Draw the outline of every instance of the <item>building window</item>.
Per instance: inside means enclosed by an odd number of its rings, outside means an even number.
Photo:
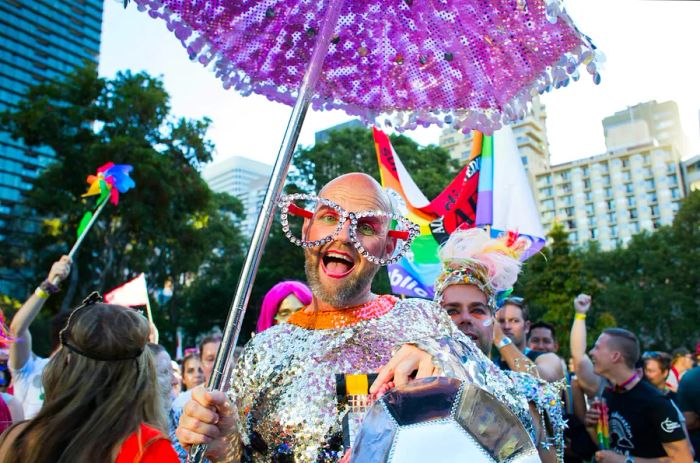
[[[672,163],[668,163],[667,165],[666,163],[667,173],[675,173],[676,171],[675,165]]]
[[[566,205],[573,205],[573,199],[572,195],[567,195],[563,197],[562,196],[563,203]]]
[[[548,187],[540,189],[540,194],[545,197],[552,196],[552,189],[551,187]]]
[[[609,175],[604,175],[602,178],[604,186],[605,185],[610,185],[610,177]]]
[[[584,179],[583,182],[583,188],[587,190],[591,188],[591,183],[590,179]]]
[[[588,201],[592,201],[592,192],[590,191],[586,191],[585,194],[585,200]]]
[[[638,217],[638,212],[636,208],[634,208],[629,210],[629,218],[632,219],[637,219]]]
[[[541,185],[550,185],[551,183],[551,175],[548,174],[540,177],[539,176],[538,183]]]
[[[589,168],[588,166],[584,166],[582,169],[582,173],[584,177],[588,177],[589,175]]]
[[[615,201],[613,200],[608,200],[607,203],[607,207],[608,211],[613,211],[615,208]]]
[[[677,177],[674,172],[674,174],[668,175],[668,181],[670,185],[674,186],[678,184]]]
[[[657,196],[655,192],[651,192],[647,193],[647,201],[650,203],[656,203],[657,201]]]
[[[650,209],[651,211],[651,215],[655,217],[659,215],[659,206],[657,205],[652,205]]]
[[[646,178],[651,178],[652,176],[652,171],[650,167],[645,167],[643,170],[643,176]]]
[[[574,220],[569,220],[568,219],[567,224],[568,229],[572,230],[576,228],[576,225]]]
[[[576,231],[569,233],[568,240],[573,243],[577,243],[578,241],[578,235]]]
[[[603,172],[607,173],[609,170],[608,164],[606,163],[600,163],[599,165],[602,172]]]
[[[574,215],[574,208],[572,207],[567,207],[566,209],[565,207],[565,212],[568,217],[570,217]]]
[[[521,163],[522,161],[523,166],[527,166],[528,164],[528,158],[526,156],[522,156],[521,159]]]
[[[645,186],[647,190],[651,190],[655,189],[655,183],[653,178],[649,179],[648,178],[645,182]]]
[[[679,188],[671,188],[671,194],[673,199],[679,199],[680,197],[680,192]]]
[[[629,158],[624,158],[626,159],[622,159],[622,167],[625,168],[629,167]]]
[[[616,221],[616,217],[614,213],[609,213],[607,216],[608,222],[612,224],[614,224]]]
[[[586,204],[586,211],[587,215],[592,216],[594,213],[594,208],[593,204]]]
[[[559,174],[561,180],[564,181],[568,181],[570,177],[569,172],[570,171],[564,171]]]
[[[639,223],[636,221],[632,222],[630,222],[630,230],[632,234],[634,234],[639,233],[640,229]]]
[[[626,181],[630,181],[631,179],[631,172],[628,170],[624,171],[623,170],[622,179]]]
[[[607,187],[606,189],[605,187],[605,196],[609,198],[612,197],[612,189],[611,187]]]
[[[634,207],[636,204],[636,200],[634,196],[631,196],[627,197],[627,203],[628,207]]]
[[[598,230],[594,228],[590,230],[590,238],[593,239],[597,239],[598,237]]]
[[[625,185],[625,189],[626,193],[632,193],[634,192],[634,188],[632,183],[626,183]]]
[[[554,201],[551,199],[550,199],[542,202],[542,206],[544,210],[553,210],[554,208]]]

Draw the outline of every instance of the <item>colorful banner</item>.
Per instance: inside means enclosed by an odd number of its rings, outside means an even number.
[[[540,251],[546,241],[546,236],[540,221],[539,215],[526,172],[523,166],[515,137],[511,128],[507,126],[488,137],[484,137],[482,153],[482,166],[479,184],[479,198],[477,209],[476,226],[488,227],[493,238],[512,230],[530,241],[530,245],[521,257],[523,261]]]
[[[414,240],[410,255],[388,268],[393,293],[414,297],[433,298],[433,283],[441,270],[437,254],[440,243],[444,242],[452,231],[461,226],[468,228],[474,226],[477,206],[482,136],[477,132],[469,161],[450,184],[432,201],[428,201],[411,177],[396,154],[387,135],[374,127],[373,131],[382,184],[392,198],[399,211],[420,226],[421,234]]]
[[[412,297],[433,298],[433,283],[441,271],[437,253],[440,246],[456,228],[486,227],[494,237],[509,231],[515,231],[529,238],[531,245],[525,253],[523,259],[537,252],[545,243],[544,234],[512,130],[507,127],[491,136],[485,136],[479,132],[474,132],[471,153],[466,165],[444,191],[430,202],[417,186],[395,152],[387,135],[378,129],[373,129],[376,150],[382,184],[392,198],[398,210],[420,226],[421,233],[413,242],[410,253],[399,262],[388,267],[393,292]]]

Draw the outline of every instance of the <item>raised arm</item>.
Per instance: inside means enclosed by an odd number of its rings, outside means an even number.
[[[49,273],[46,281],[39,286],[14,316],[10,325],[10,334],[17,340],[10,344],[8,365],[11,369],[18,370],[24,367],[30,356],[32,351],[32,342],[29,328],[50,295],[51,284],[47,285],[46,282],[52,283],[56,278],[59,283],[67,277],[70,271],[71,259],[67,256],[62,256],[61,259],[53,264]]]
[[[592,397],[596,394],[600,387],[601,378],[595,374],[592,362],[586,353],[587,343],[586,317],[591,305],[591,296],[584,294],[579,294],[574,301],[575,316],[572,326],[570,340],[570,349],[574,364],[574,369],[580,385],[588,397]]]
[[[535,363],[520,351],[517,347],[503,332],[498,322],[494,320],[493,327],[493,344],[498,350],[501,358],[508,366],[510,370],[530,374],[539,377],[541,373]]]

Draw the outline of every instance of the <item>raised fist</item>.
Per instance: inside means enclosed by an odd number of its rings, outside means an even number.
[[[576,313],[586,314],[590,308],[591,304],[591,296],[584,294],[579,294],[574,300],[574,306]]]
[[[70,272],[72,262],[71,258],[64,254],[58,261],[53,264],[48,275],[47,280],[53,284],[58,284],[67,278]]]

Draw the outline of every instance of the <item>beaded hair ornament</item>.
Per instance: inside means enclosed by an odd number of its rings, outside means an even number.
[[[485,230],[478,228],[465,229],[459,229],[455,231],[439,250],[439,257],[443,268],[435,283],[435,301],[440,303],[445,289],[450,285],[459,284],[470,284],[475,286],[486,294],[489,305],[494,312],[499,308],[502,302],[512,291],[512,287],[516,281],[522,265],[520,257],[528,246],[527,239],[519,236],[516,232],[509,232],[497,238],[491,238]]]

